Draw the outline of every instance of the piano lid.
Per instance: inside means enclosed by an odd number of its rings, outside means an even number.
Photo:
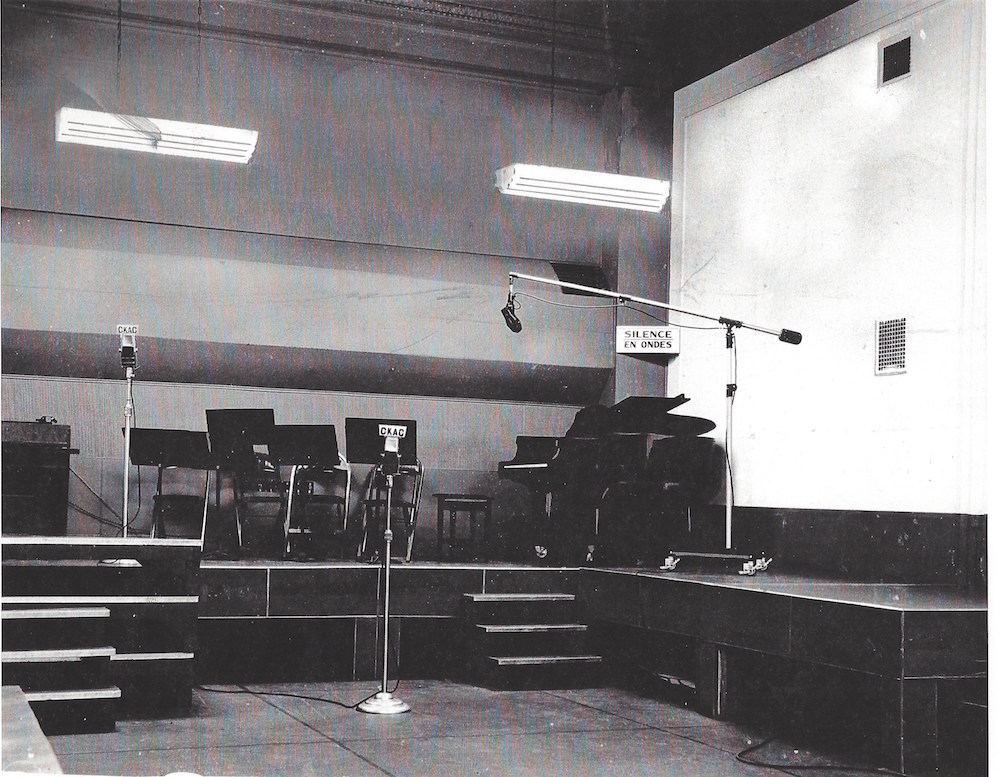
[[[566,432],[566,437],[595,437],[619,433],[654,434],[672,436],[696,436],[714,430],[716,423],[708,419],[671,413],[674,409],[690,400],[682,394],[675,397],[661,397],[637,396],[629,397],[610,407],[599,405],[585,407],[578,411],[570,428]]]
[[[612,431],[620,433],[645,433],[672,436],[695,436],[712,431],[716,426],[715,422],[704,418],[674,414],[672,410],[689,401],[685,395],[681,394],[675,397],[658,397],[638,396],[628,397],[612,407],[614,420]]]
[[[629,416],[656,415],[669,412],[690,400],[684,394],[680,394],[675,397],[631,396],[623,399],[611,408],[616,414]]]

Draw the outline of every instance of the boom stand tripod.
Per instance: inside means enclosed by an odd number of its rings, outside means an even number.
[[[127,539],[128,531],[129,485],[129,477],[131,430],[134,414],[134,406],[132,396],[132,386],[135,367],[134,363],[125,366],[126,376],[126,401],[124,407],[124,444],[123,467],[123,501],[122,524],[122,537]]]
[[[386,448],[378,467],[379,471],[386,479],[386,525],[384,534],[385,544],[383,572],[384,584],[383,595],[384,599],[383,618],[383,645],[381,690],[358,705],[357,709],[362,712],[376,714],[396,714],[410,711],[410,706],[401,700],[394,698],[388,687],[389,631],[389,605],[390,587],[389,582],[392,533],[391,528],[391,502],[394,476],[399,472],[398,438],[386,437]]]

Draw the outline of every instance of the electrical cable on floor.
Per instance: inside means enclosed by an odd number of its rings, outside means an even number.
[[[99,524],[111,528],[119,528],[119,522],[110,520],[88,510],[77,504],[72,502],[68,502],[67,507],[87,517],[92,519]]]
[[[798,764],[787,762],[771,762],[754,760],[750,758],[750,754],[774,742],[776,738],[769,738],[757,744],[747,748],[736,754],[736,759],[743,764],[764,768],[769,768],[817,771],[834,771],[883,775],[890,777],[910,777],[905,773],[882,767],[851,766],[839,764]]]
[[[69,470],[89,492],[97,498],[103,507],[107,508],[117,520],[115,523],[116,526],[120,526],[121,516],[117,513],[116,509],[106,502],[102,496],[96,492],[74,468],[70,465]],[[90,514],[81,510],[85,514]]]
[[[212,693],[237,694],[247,694],[257,696],[270,696],[291,698],[314,701],[331,704],[346,709],[354,709],[376,695],[377,691],[355,703],[347,703],[325,697],[315,696],[290,692],[254,690],[241,685],[238,689],[229,689],[198,685],[197,689]]]

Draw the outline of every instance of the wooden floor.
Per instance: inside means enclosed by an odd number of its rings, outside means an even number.
[[[738,652],[863,675],[875,686],[881,736],[881,766],[914,773],[932,771],[940,764],[944,735],[937,718],[951,716],[949,693],[965,684],[985,682],[987,651],[987,603],[985,594],[947,585],[861,583],[766,571],[750,576],[728,573],[640,569],[552,568],[494,563],[447,563],[415,562],[391,567],[390,612],[398,628],[400,656],[410,676],[420,676],[420,663],[448,652],[463,595],[471,593],[575,593],[586,621],[628,634],[671,635],[691,642],[697,653],[698,708],[710,717],[726,718],[730,676],[738,671]],[[376,666],[376,623],[382,572],[379,566],[345,562],[205,562],[201,570],[201,619],[223,634],[237,622],[293,622],[297,619],[326,619],[329,638],[353,646],[352,668]],[[628,644],[604,646],[611,653],[628,650]]]
[[[794,738],[771,738],[774,732],[756,725],[706,718],[664,691],[637,691],[614,688],[499,692],[446,681],[402,681],[394,695],[412,706],[410,712],[393,716],[368,715],[350,708],[378,687],[368,682],[219,685],[197,690],[190,716],[120,722],[113,733],[52,737],[52,745],[65,771],[78,774],[125,775],[161,775],[176,771],[208,775],[343,775],[349,777],[442,777],[456,775],[503,777],[607,777],[611,775],[660,775],[667,777],[807,777],[818,772],[797,767],[822,766],[829,777],[854,777],[862,772],[835,768],[839,765],[873,767],[846,754],[814,749]],[[968,777],[972,772],[952,770],[949,777]],[[737,755],[755,747],[743,757],[762,766],[741,762]]]

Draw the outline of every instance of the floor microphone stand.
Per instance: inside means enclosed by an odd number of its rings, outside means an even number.
[[[123,501],[122,524],[122,537],[127,539],[128,528],[129,490],[130,448],[131,437],[130,433],[134,414],[134,407],[132,395],[132,388],[134,373],[134,366],[126,366],[126,401],[124,407],[124,444],[123,467]]]
[[[382,473],[387,482],[385,544],[383,571],[384,584],[383,593],[384,598],[383,617],[383,647],[381,689],[375,695],[359,704],[357,710],[374,714],[396,714],[410,711],[410,706],[401,700],[394,698],[388,687],[389,639],[389,606],[390,586],[389,582],[392,534],[391,527],[391,500],[393,484],[393,471]]]
[[[735,328],[739,323],[728,320],[722,320],[726,327],[726,347],[730,357],[730,380],[726,388],[727,401],[726,406],[725,450],[726,470],[725,541],[725,550],[731,550],[733,546],[734,481],[732,457],[733,439],[733,408],[736,389],[736,367]]]
[[[134,414],[134,407],[132,389],[135,368],[134,345],[128,352],[123,347],[122,356],[123,365],[126,375],[126,399],[124,407],[124,430],[122,516],[122,538],[127,540],[128,530],[130,458],[131,436],[131,431]],[[142,565],[135,559],[127,558],[102,559],[99,564],[122,567],[137,567]]]

